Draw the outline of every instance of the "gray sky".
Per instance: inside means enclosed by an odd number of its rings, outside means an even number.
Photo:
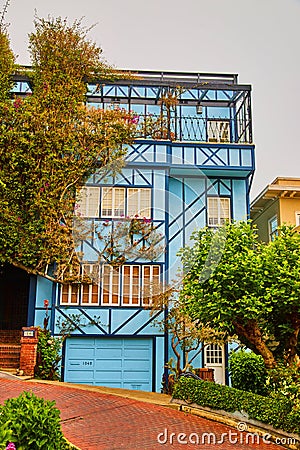
[[[256,173],[252,190],[252,198],[277,176],[300,176],[300,150],[299,146],[300,124],[300,45],[300,0],[138,0],[25,0],[11,0],[6,19],[10,24],[9,30],[13,51],[19,55],[17,62],[21,64],[30,64],[27,48],[27,34],[33,30],[33,21],[35,8],[39,17],[54,16],[68,17],[71,21],[83,17],[83,25],[97,24],[89,36],[104,49],[104,55],[109,62],[119,68],[157,70],[233,73],[239,74],[239,82],[253,85],[253,97],[254,141],[256,145]],[[0,0],[0,11],[6,1]]]

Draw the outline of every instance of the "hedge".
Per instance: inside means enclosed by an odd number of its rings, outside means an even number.
[[[249,418],[257,420],[288,432],[292,432],[300,434],[300,425],[299,421],[300,415],[300,411],[293,409],[293,402],[282,396],[274,398],[263,396],[207,381],[198,380],[182,377],[176,382],[173,393],[173,398],[183,400],[189,403],[194,403],[198,405],[231,412],[239,411],[247,414]]]

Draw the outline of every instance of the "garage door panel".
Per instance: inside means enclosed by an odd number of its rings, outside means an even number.
[[[122,372],[121,370],[109,371],[104,370],[102,371],[96,371],[96,379],[99,378],[105,382],[109,382],[111,380],[115,382],[117,381],[120,382],[122,381]]]
[[[137,364],[135,360],[124,360],[124,362],[123,366],[124,370],[135,372],[145,371],[149,372],[149,360],[141,361],[140,359],[137,368]]]
[[[65,369],[65,381],[89,384],[132,389],[152,390],[152,339],[142,338],[102,338],[88,339],[76,337],[77,338],[68,338],[66,342]]]
[[[140,359],[149,359],[149,348],[142,348],[144,349],[139,348],[133,349],[129,349],[125,348],[124,351],[124,356],[125,358]]]
[[[141,382],[141,381],[146,382],[149,378],[149,372],[147,371],[141,371],[133,373],[134,372],[129,372],[125,370],[123,373],[123,377],[124,381]]]
[[[86,381],[83,381],[93,377],[93,371],[89,370],[90,371],[84,371],[84,374],[78,371],[70,371],[68,375],[68,381],[71,382],[79,383],[83,383]]]
[[[123,355],[122,354],[123,352],[121,348],[106,348],[100,349],[102,348],[97,348],[95,351],[95,358],[98,359],[107,359],[122,358]]]
[[[101,371],[103,370],[101,369],[106,369],[109,367],[110,370],[120,370],[122,369],[123,361],[122,359],[118,359],[114,360],[110,359],[99,359],[95,360],[95,369]]]
[[[95,353],[94,348],[92,347],[81,347],[77,348],[73,346],[68,349],[68,357],[71,359],[82,359],[81,356],[83,353],[85,359],[88,358],[94,359]]]

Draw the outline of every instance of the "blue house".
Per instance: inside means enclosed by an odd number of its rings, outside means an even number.
[[[138,119],[138,136],[132,145],[128,146],[125,166],[119,174],[113,176],[101,173],[94,174],[78,195],[76,215],[85,221],[91,232],[80,244],[83,276],[89,276],[95,281],[78,285],[59,285],[40,277],[32,277],[26,281],[28,296],[23,296],[23,326],[42,325],[45,314],[44,299],[49,300],[50,326],[53,334],[59,334],[65,323],[71,324],[72,331],[63,348],[62,378],[66,381],[160,392],[164,366],[172,355],[168,336],[154,324],[161,313],[150,315],[147,306],[151,300],[151,286],[172,283],[180,270],[179,249],[189,243],[190,234],[196,229],[206,226],[217,227],[229,219],[243,220],[249,217],[249,193],[254,171],[254,146],[252,141],[251,86],[238,84],[238,75],[226,74],[155,72],[140,71],[133,78],[90,85],[86,102],[100,108],[123,108],[136,112]],[[132,232],[131,236],[142,233],[141,226],[155,228],[156,241],[145,244],[142,238],[137,243],[131,242],[121,264],[111,265],[103,252],[103,243],[108,236],[122,239],[122,228],[138,224],[139,231]],[[214,368],[216,381],[226,382],[226,349],[212,343],[192,365]],[[25,88],[25,82],[20,80],[15,87],[20,95]],[[139,252],[141,246],[145,246],[145,253]]]

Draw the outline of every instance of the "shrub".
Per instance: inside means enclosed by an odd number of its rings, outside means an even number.
[[[0,427],[0,450],[5,450],[7,446],[8,443],[13,440],[13,437],[12,430],[7,426],[8,425],[3,423]]]
[[[17,450],[65,450],[73,448],[66,442],[61,430],[60,419],[60,411],[54,406],[56,402],[44,400],[43,398],[36,397],[33,393],[23,392],[19,397],[8,399],[0,409],[0,428],[8,427],[12,431],[12,435],[8,439],[15,443]]]
[[[39,330],[38,337],[37,360],[35,371],[35,376],[42,379],[51,380],[59,380],[59,364],[61,360],[61,351],[62,339],[53,337],[49,331],[44,329],[45,330]]]
[[[197,380],[181,377],[175,385],[173,393],[173,398],[182,400],[215,409],[219,409],[231,412],[239,411],[247,413],[249,419],[254,419],[284,430],[288,432],[300,433],[300,412],[293,408],[293,403],[287,398],[280,396],[273,398],[266,397],[256,394],[217,384],[207,381]]]
[[[267,372],[265,367],[263,357],[252,352],[248,352],[241,350],[236,352],[232,352],[229,357],[229,370],[231,377],[232,387],[242,390],[251,392],[262,395],[267,394],[266,384]]]

